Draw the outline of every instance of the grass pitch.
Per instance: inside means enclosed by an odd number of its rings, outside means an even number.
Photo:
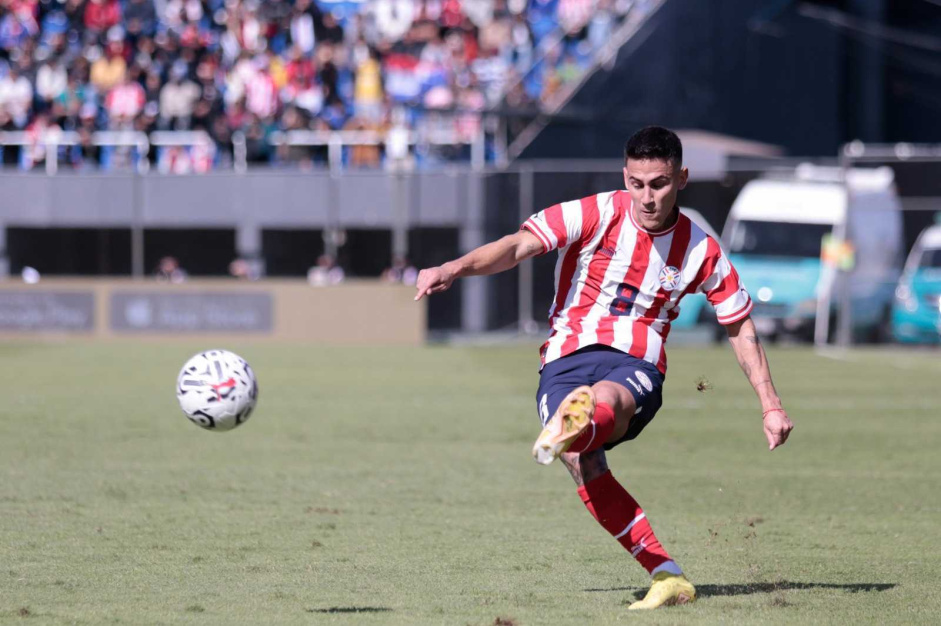
[[[191,425],[179,412],[173,392],[175,375],[187,356],[210,345],[179,343],[52,344],[12,343],[0,348],[0,622],[14,624],[449,624],[778,623],[937,623],[941,616],[941,418],[941,360],[937,352],[854,352],[845,361],[823,358],[801,348],[770,351],[776,382],[797,427],[785,448],[768,453],[756,400],[728,349],[673,349],[663,408],[641,437],[609,454],[611,469],[644,506],[659,537],[701,590],[698,604],[639,615],[625,608],[647,588],[647,575],[586,513],[564,468],[536,466],[528,452],[538,429],[534,401],[537,378],[534,347],[389,349],[227,345],[249,360],[260,377],[260,404],[249,423],[230,433],[210,433]],[[715,387],[705,394],[695,389],[701,374]]]

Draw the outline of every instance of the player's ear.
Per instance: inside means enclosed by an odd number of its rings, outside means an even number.
[[[628,187],[628,181],[629,177],[628,174],[628,170],[626,162],[622,170],[623,172],[624,188],[627,189]]]
[[[683,190],[686,186],[688,181],[689,173],[688,168],[683,167],[679,174],[679,182],[678,189]]]

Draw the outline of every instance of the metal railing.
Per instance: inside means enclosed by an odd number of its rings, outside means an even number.
[[[330,131],[301,129],[273,132],[267,139],[267,143],[276,148],[282,146],[327,148],[327,165],[333,172],[344,168],[344,149],[363,146],[380,147],[387,166],[393,168],[405,166],[409,159],[434,147],[452,146],[469,148],[471,166],[478,171],[487,164],[487,130],[496,127],[489,118],[481,117],[473,121],[471,133],[462,133],[455,127],[454,120],[446,119],[445,126],[437,125],[436,113],[432,113],[416,128],[394,127],[385,131],[361,130],[342,130]],[[20,169],[30,170],[42,161],[46,174],[53,175],[58,172],[63,156],[59,149],[88,145],[98,148],[128,148],[133,150],[133,169],[139,173],[148,173],[153,160],[161,171],[173,172],[173,164],[162,163],[159,152],[154,160],[151,151],[184,148],[202,151],[200,157],[204,160],[215,156],[220,146],[204,131],[156,131],[149,133],[137,131],[95,131],[85,138],[78,132],[52,129],[38,133],[27,131],[0,131],[0,151],[8,147],[20,147]],[[248,170],[248,153],[247,138],[241,130],[232,135],[232,169],[242,174]],[[451,116],[454,112],[444,112],[444,116]],[[480,115],[475,112],[466,115]]]
[[[139,173],[149,172],[151,148],[186,148],[199,147],[215,149],[216,144],[205,131],[157,131],[150,134],[138,131],[95,131],[89,135],[88,145],[100,148],[130,148],[135,150],[135,170]],[[58,172],[60,159],[59,148],[64,146],[70,148],[83,145],[81,134],[75,131],[66,131],[51,129],[39,134],[27,131],[0,131],[0,150],[9,146],[18,147],[22,150],[32,150],[42,148],[35,161],[43,161],[46,174],[53,175]],[[237,131],[233,136],[233,165],[237,172],[247,170],[246,163],[245,135]],[[22,169],[32,169],[24,164],[24,160],[32,160],[27,154],[19,156]]]
[[[328,167],[334,171],[344,168],[344,149],[361,146],[384,147],[388,165],[402,164],[419,148],[434,146],[470,146],[470,164],[475,170],[483,169],[486,163],[486,144],[485,127],[482,122],[479,128],[471,138],[461,137],[456,131],[444,129],[427,129],[413,130],[403,127],[394,127],[385,132],[365,130],[326,131],[312,130],[293,130],[273,132],[268,141],[275,146],[310,147],[326,147]]]

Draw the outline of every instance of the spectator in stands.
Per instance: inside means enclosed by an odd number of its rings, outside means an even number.
[[[186,281],[188,277],[187,273],[180,265],[178,260],[172,256],[166,256],[161,258],[154,273],[155,278],[159,282],[178,284]]]
[[[170,81],[166,83],[160,91],[159,100],[160,126],[166,129],[181,130],[190,130],[192,117],[202,91],[197,84],[187,78],[187,68],[185,62],[178,60],[173,65],[170,72]]]
[[[124,55],[124,44],[117,39],[108,43],[104,54],[100,56],[92,63],[90,80],[93,86],[98,90],[99,94],[105,94],[114,87],[124,82],[127,71],[127,65]]]
[[[410,263],[406,257],[397,254],[393,259],[391,266],[383,271],[381,275],[381,280],[386,282],[399,283],[412,286],[417,282],[418,269]]]
[[[118,0],[91,0],[85,5],[84,18],[85,27],[93,34],[103,32],[117,25],[121,20],[121,7]]]
[[[378,167],[381,163],[381,151],[379,145],[359,144],[355,144],[349,148],[349,165],[352,167],[362,167],[373,168]],[[377,118],[366,118],[357,116],[350,119],[343,127],[344,130],[359,131],[369,131],[380,134],[384,129]]]
[[[129,39],[135,44],[140,37],[151,37],[155,34],[157,25],[157,15],[153,0],[127,0],[124,12],[124,21]]]
[[[22,75],[16,64],[11,64],[5,77],[0,78],[0,108],[11,122],[14,128],[19,129],[25,128],[29,121],[29,115],[32,107],[33,91],[32,85],[28,78]]]
[[[354,109],[355,115],[365,121],[376,122],[382,118],[383,112],[382,108],[384,98],[383,94],[380,64],[374,53],[366,47],[364,58],[359,61],[355,72]]]
[[[145,102],[145,93],[140,84],[130,76],[125,76],[122,81],[108,92],[105,101],[105,106],[108,116],[110,130],[129,130],[133,128],[134,120],[143,110]]]
[[[12,53],[23,48],[29,40],[39,34],[39,26],[35,19],[33,10],[28,3],[18,3],[18,5],[7,9],[0,20],[0,48],[6,52],[5,56],[9,58]]]
[[[325,44],[329,44],[334,46],[338,46],[344,43],[344,32],[342,27],[332,12],[323,13],[320,31],[317,35],[317,40]]]
[[[345,273],[343,269],[337,265],[334,257],[328,254],[322,254],[317,261],[317,265],[311,268],[308,272],[308,281],[311,286],[324,286],[335,285],[341,283],[345,280]]]
[[[317,39],[315,32],[315,24],[314,15],[320,15],[315,5],[309,0],[297,0],[293,8],[290,21],[290,41],[292,45],[301,56],[308,57],[313,53]]]
[[[260,266],[260,262],[254,262],[241,258],[236,258],[229,265],[229,275],[239,280],[255,281],[261,277]]]
[[[68,76],[65,67],[58,57],[54,57],[38,68],[36,79],[36,93],[42,105],[42,110],[48,110],[52,108],[53,102],[57,100],[66,90],[68,86]]]

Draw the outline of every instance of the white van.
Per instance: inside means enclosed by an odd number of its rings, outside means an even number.
[[[784,333],[812,338],[819,297],[831,296],[831,318],[836,307],[835,270],[821,263],[822,238],[829,234],[851,241],[855,249],[855,264],[849,275],[854,336],[862,338],[882,338],[888,330],[894,287],[900,274],[904,243],[900,204],[894,182],[894,173],[888,167],[845,170],[835,168],[801,165],[792,174],[758,179],[748,182],[735,201],[723,230],[723,239],[732,261],[756,305],[752,316],[760,332],[774,339]]]

